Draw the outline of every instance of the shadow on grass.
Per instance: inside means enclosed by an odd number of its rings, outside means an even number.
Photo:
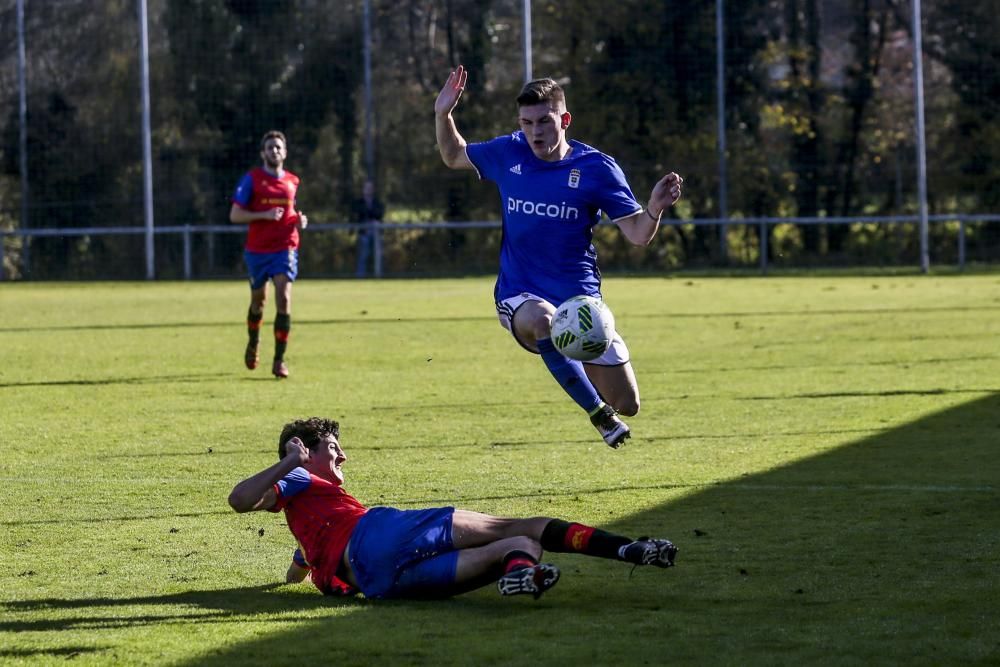
[[[191,518],[217,515],[228,516],[232,512],[219,510],[220,511],[188,512],[180,513],[174,512],[158,514],[133,515],[113,517],[104,516],[100,517],[89,517],[71,518],[63,517],[51,519],[41,519],[0,521],[0,526],[18,526],[68,524],[108,523],[139,521],[173,518]]]
[[[772,364],[723,367],[706,367],[679,368],[658,372],[664,374],[694,374],[738,372],[740,373],[756,371],[773,372],[782,370],[844,368],[908,367],[918,365],[928,365],[974,361],[985,361],[998,359],[998,355],[971,355],[946,358],[942,357],[919,359],[868,361],[833,363],[783,364]]]
[[[18,612],[35,612],[49,610],[60,612],[71,610],[81,613],[68,616],[60,613],[58,618],[38,620],[0,620],[0,632],[23,632],[62,631],[85,628],[95,629],[113,627],[118,628],[152,625],[174,621],[217,622],[234,621],[259,614],[279,614],[328,607],[338,604],[352,606],[365,604],[363,600],[348,598],[328,598],[310,595],[271,595],[267,593],[283,588],[285,584],[274,583],[256,586],[217,590],[193,591],[157,596],[118,598],[100,597],[81,599],[40,598],[31,600],[1,602],[0,607],[8,614]],[[178,613],[156,614],[124,614],[120,607],[176,607]],[[89,610],[98,610],[105,613],[97,615],[91,614]],[[41,651],[49,654],[57,649]]]
[[[958,313],[1000,310],[1000,306],[978,305],[974,306],[935,306],[889,309],[812,309],[769,311],[743,311],[679,313],[630,313],[628,317],[636,319],[700,319],[765,317],[778,318],[809,316],[877,315]],[[67,331],[134,331],[185,328],[222,328],[239,327],[238,319],[216,322],[166,322],[79,325],[15,326],[0,327],[0,333]],[[382,318],[365,316],[321,319],[296,319],[296,325],[338,325],[375,324],[444,323],[494,321],[496,317],[485,315],[479,316],[401,317]]]
[[[2,603],[5,614],[28,613],[30,619],[3,621],[0,630],[54,632],[88,624],[249,623],[293,622],[189,660],[197,665],[337,663],[460,664],[547,662],[554,664],[709,663],[969,664],[1000,659],[1000,590],[997,555],[1000,545],[1000,394],[994,393],[896,428],[875,433],[832,451],[678,496],[670,483],[650,488],[650,498],[670,499],[610,526],[616,532],[670,537],[682,548],[676,569],[629,569],[620,564],[557,553],[550,557],[563,568],[563,581],[541,600],[500,599],[489,589],[441,602],[374,602],[325,598],[290,587],[266,586],[138,598],[79,600],[49,599]],[[166,613],[123,618],[121,606],[162,605]],[[610,488],[605,503],[618,500]]]
[[[0,658],[7,658],[12,660],[32,658],[38,658],[44,656],[60,657],[69,660],[90,653],[99,653],[107,650],[107,647],[70,646],[66,647],[41,649],[12,649],[0,648]]]
[[[64,386],[100,386],[123,385],[145,385],[167,383],[184,383],[217,382],[227,377],[228,375],[217,373],[209,374],[186,374],[155,376],[117,377],[94,379],[52,380],[0,383],[0,389],[7,388],[18,388]]]

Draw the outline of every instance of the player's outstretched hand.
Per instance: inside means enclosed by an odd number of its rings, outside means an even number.
[[[679,200],[682,194],[682,190],[683,178],[674,172],[670,172],[657,182],[652,191],[649,204],[649,208],[655,207],[654,211],[662,212],[665,208],[673,205]]]
[[[309,451],[305,446],[301,439],[297,437],[292,437],[285,445],[285,458],[292,457],[297,457],[300,464],[305,463],[309,460]]]
[[[307,216],[303,213],[299,211],[297,226],[299,230],[305,230],[308,225],[308,221]]]
[[[269,218],[276,221],[280,221],[284,217],[285,209],[281,207],[276,207],[269,210],[268,217]]]
[[[456,70],[451,72],[444,86],[438,96],[434,107],[436,115],[445,116],[451,113],[460,99],[465,88],[468,74],[462,65],[459,65]]]

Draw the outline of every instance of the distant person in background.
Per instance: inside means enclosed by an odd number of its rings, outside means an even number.
[[[528,81],[516,99],[520,131],[484,142],[468,144],[458,131],[452,114],[465,89],[468,74],[461,65],[449,77],[435,102],[436,136],[441,158],[449,168],[471,170],[498,185],[502,201],[503,231],[499,273],[493,294],[499,321],[524,349],[537,354],[564,391],[585,411],[607,445],[618,449],[630,435],[630,429],[617,414],[634,415],[639,411],[639,390],[625,342],[618,334],[606,354],[585,364],[562,355],[550,340],[550,327],[555,308],[568,298],[583,294],[601,298],[601,277],[592,240],[594,228],[606,213],[631,244],[647,246],[658,230],[662,213],[680,198],[683,179],[673,171],[663,176],[653,187],[645,208],[637,202],[620,167],[611,157],[566,135],[572,119],[561,87],[550,78]]]
[[[354,204],[354,222],[362,223],[366,226],[358,231],[357,244],[357,259],[356,276],[360,278],[367,274],[369,260],[372,254],[378,232],[373,226],[373,224],[382,222],[385,210],[383,203],[375,196],[375,184],[370,180],[366,180],[363,186],[362,197],[356,200]]]
[[[237,186],[231,202],[230,222],[249,225],[244,254],[249,273],[251,297],[247,318],[248,341],[245,352],[245,366],[252,371],[259,364],[259,335],[265,307],[268,280],[274,283],[276,310],[274,325],[275,346],[272,373],[280,379],[289,377],[289,371],[284,358],[291,327],[290,320],[292,285],[298,273],[299,230],[307,228],[307,216],[296,209],[296,196],[300,178],[283,168],[287,153],[286,138],[281,131],[268,131],[260,141],[262,165],[246,173]]]
[[[678,550],[669,540],[644,538],[636,540],[582,524],[549,517],[505,518],[449,507],[405,510],[364,506],[343,488],[346,456],[339,442],[339,424],[332,420],[313,418],[286,424],[279,438],[279,462],[237,483],[227,499],[236,512],[284,511],[286,521],[299,546],[285,580],[301,581],[308,575],[315,586],[326,595],[343,595],[361,592],[368,598],[440,598],[459,594],[495,582],[500,596],[530,594],[536,598],[556,583],[561,575],[557,566],[540,562],[543,550],[586,555],[633,564],[672,568]]]

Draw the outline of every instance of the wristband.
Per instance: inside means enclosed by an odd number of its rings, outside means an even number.
[[[651,213],[649,209],[648,208],[644,211],[650,218],[659,223],[660,222],[660,218],[662,215],[662,210],[659,215],[654,217]]]

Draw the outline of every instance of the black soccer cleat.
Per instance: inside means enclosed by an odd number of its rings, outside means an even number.
[[[647,537],[643,537],[625,547],[622,560],[638,565],[651,565],[662,568],[667,568],[675,565],[675,560],[678,549],[673,543],[665,539],[651,539]]]
[[[598,411],[591,415],[590,419],[592,423],[597,429],[608,446],[614,449],[621,447],[630,436],[630,428],[618,416],[616,411],[610,406],[606,404],[602,404]]]
[[[501,595],[506,596],[525,594],[531,594],[536,600],[547,590],[556,584],[560,576],[560,570],[553,564],[539,563],[533,566],[514,570],[502,576],[497,582],[498,591]]]
[[[244,359],[246,368],[250,370],[256,369],[259,363],[259,344],[251,341],[246,346]]]

